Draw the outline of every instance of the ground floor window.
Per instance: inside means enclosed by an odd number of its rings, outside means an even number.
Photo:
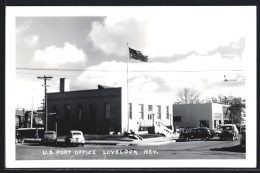
[[[91,104],[90,107],[90,115],[92,119],[96,119],[96,104]]]
[[[166,119],[169,119],[169,106],[166,106]]]
[[[65,105],[65,111],[64,109],[65,114],[65,118],[68,119],[70,119],[71,113],[71,106],[69,105]]]
[[[82,120],[82,115],[83,105],[82,104],[78,104],[77,106],[77,110],[78,120]]]
[[[110,104],[105,104],[105,117],[106,119],[110,119],[111,118],[110,114],[111,108]]]
[[[153,105],[148,105],[148,120],[152,119],[153,117],[152,113],[153,111]]]

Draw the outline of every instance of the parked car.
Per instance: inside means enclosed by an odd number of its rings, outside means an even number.
[[[56,143],[57,133],[54,131],[45,131],[43,137],[42,142],[44,145],[51,144],[55,144]]]
[[[245,130],[242,132],[242,136],[240,140],[240,145],[242,148],[246,148],[246,130]]]
[[[226,124],[221,126],[222,132],[219,136],[220,138],[220,140],[224,140],[229,139],[236,140],[238,139],[238,135],[239,133],[237,128],[235,124]]]
[[[79,145],[84,146],[85,142],[85,139],[82,132],[81,131],[73,130],[69,132],[69,135],[65,138],[65,142],[66,146],[70,146]]]
[[[179,137],[179,141],[189,141],[191,139],[195,139],[208,140],[214,137],[215,134],[213,130],[211,130],[208,128],[194,128],[189,132],[182,132]]]

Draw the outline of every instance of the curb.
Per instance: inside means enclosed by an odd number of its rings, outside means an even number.
[[[124,141],[102,141],[98,140],[97,142],[97,140],[93,141],[86,141],[85,144],[102,145],[109,145],[126,146],[141,146],[158,145],[162,145],[171,143],[175,143],[176,141],[175,139],[165,140],[164,141],[160,140],[155,141],[155,139],[151,140],[149,140],[145,139],[147,140],[137,141],[126,141],[128,142]]]

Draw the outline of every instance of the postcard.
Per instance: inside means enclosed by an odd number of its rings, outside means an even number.
[[[87,6],[73,7],[7,6],[6,11],[6,131],[5,139],[6,147],[6,168],[179,168],[256,168],[256,6]]]

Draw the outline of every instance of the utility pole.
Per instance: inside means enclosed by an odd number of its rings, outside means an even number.
[[[43,75],[45,76],[39,76],[36,78],[41,79],[45,80],[44,81],[44,86],[43,84],[45,91],[44,89],[45,97],[45,107],[44,105],[45,109],[45,131],[47,131],[47,122],[48,118],[47,120],[48,115],[47,110],[47,89],[46,80],[49,80],[53,78],[52,76],[47,76]]]

